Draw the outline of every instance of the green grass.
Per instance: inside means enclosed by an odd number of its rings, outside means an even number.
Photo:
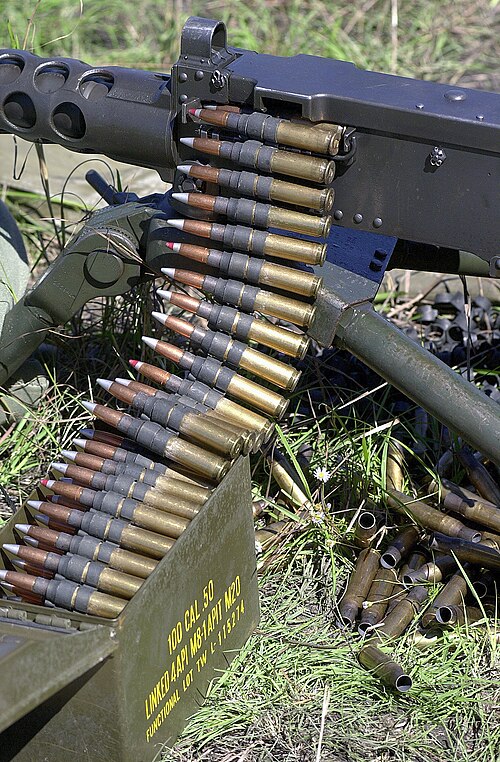
[[[302,410],[298,394],[294,399],[291,416],[278,435],[281,448],[301,471],[302,485],[325,514],[321,520],[295,529],[286,540],[273,547],[263,558],[261,589],[262,619],[258,630],[209,694],[207,703],[190,722],[175,748],[164,755],[165,762],[286,762],[496,762],[500,757],[500,684],[496,622],[448,634],[424,651],[411,645],[415,627],[392,647],[395,656],[414,678],[414,689],[404,697],[394,696],[357,664],[358,637],[335,627],[336,604],[353,564],[352,524],[363,500],[374,501],[381,520],[386,518],[382,500],[388,437],[403,439],[409,451],[418,440],[414,409],[395,415],[387,386],[378,389],[375,378],[369,390],[347,374],[334,382],[319,358],[313,358],[301,394],[325,393],[312,414]],[[351,60],[361,67],[482,87],[499,88],[497,42],[500,18],[500,4],[475,0],[457,2],[374,0],[356,3],[286,0],[224,3],[86,0],[82,15],[79,0],[0,0],[1,46],[23,45],[42,55],[69,55],[91,62],[167,69],[177,59],[180,28],[189,14],[201,14],[227,21],[231,45],[284,55],[304,52]],[[153,302],[149,286],[115,300],[93,301],[50,341],[53,350],[42,355],[52,383],[42,405],[0,436],[0,483],[19,504],[89,418],[79,401],[94,397],[107,402],[107,396],[96,389],[95,378],[128,374],[127,358],[143,356],[140,335],[152,333],[149,316]],[[55,257],[76,220],[86,211],[78,205],[53,203],[55,216],[69,219],[67,226],[50,224],[46,199],[7,189],[7,199],[28,242],[33,265],[38,273]],[[295,508],[283,502],[263,459],[253,459],[254,495],[268,500],[267,519],[293,517]],[[431,421],[426,450],[419,458],[408,455],[408,469],[414,479],[422,480],[439,452],[439,429]],[[300,458],[300,445],[311,441],[314,450],[309,469]],[[314,467],[326,465],[333,475],[324,485],[313,477]],[[397,305],[397,294],[389,294],[384,307]],[[334,386],[339,397],[334,405],[326,393]],[[398,22],[391,27],[391,11],[398,10]]]

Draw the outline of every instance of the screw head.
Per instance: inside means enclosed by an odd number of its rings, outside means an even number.
[[[356,213],[353,217],[354,222],[358,224],[362,222],[363,220],[363,215],[360,213]]]
[[[375,217],[373,221],[373,225],[375,228],[379,228],[381,227],[383,223],[382,218],[378,217]]]
[[[335,210],[333,215],[335,219],[339,221],[343,219],[344,214],[343,213],[340,209],[336,209],[338,210]]]
[[[187,81],[188,77],[187,73],[185,72],[181,72],[178,77],[179,82],[183,83]]]

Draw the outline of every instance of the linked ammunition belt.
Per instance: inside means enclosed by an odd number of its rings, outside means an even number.
[[[166,246],[187,263],[197,262],[198,271],[170,267],[162,271],[177,287],[190,286],[198,295],[177,290],[158,290],[169,311],[152,313],[159,324],[188,342],[193,351],[154,337],[142,337],[159,362],[164,357],[187,374],[183,379],[161,366],[131,359],[131,367],[156,387],[128,379],[98,380],[99,385],[117,400],[129,406],[132,414],[87,401],[84,407],[117,434],[86,428],[75,441],[75,450],[62,452],[62,460],[52,464],[52,478],[41,480],[39,499],[27,501],[34,523],[15,524],[20,543],[3,544],[14,569],[0,571],[0,583],[8,596],[114,619],[189,525],[239,455],[259,450],[273,434],[273,420],[282,417],[289,402],[282,392],[294,390],[301,374],[289,361],[304,357],[310,340],[303,331],[311,323],[321,278],[308,269],[297,269],[292,263],[319,265],[325,260],[326,244],[313,239],[328,236],[331,221],[327,214],[333,202],[331,183],[341,130],[337,125],[305,126],[259,114],[247,115],[220,108],[190,111],[194,124],[219,126],[253,139],[240,143],[203,137],[183,140],[193,149],[193,163],[178,168],[188,179],[201,180],[223,191],[307,208],[303,212],[246,198],[191,192],[171,195],[187,216],[168,220],[168,225],[183,232],[183,241],[166,241]],[[200,152],[267,172],[270,176],[224,169],[195,162]],[[310,187],[274,177],[274,172],[316,184]],[[256,348],[253,344],[280,352],[285,361]],[[265,144],[265,140],[295,148],[293,152]],[[203,239],[222,248],[202,247]]]

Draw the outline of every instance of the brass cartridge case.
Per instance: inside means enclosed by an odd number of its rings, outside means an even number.
[[[128,599],[132,598],[133,596],[141,586],[144,580],[140,578],[110,568],[103,570],[99,577],[98,589],[116,596]]]
[[[262,266],[259,276],[259,283],[308,297],[316,297],[322,284],[322,278],[304,271],[265,261]]]
[[[416,616],[422,604],[428,596],[428,591],[426,587],[422,586],[416,586],[411,589],[385,617],[380,624],[372,631],[370,631],[370,636],[382,640],[395,638],[402,634]]]
[[[438,611],[441,607],[456,606],[454,605],[462,606],[468,591],[468,584],[461,572],[456,572],[449,580],[433,601],[431,607],[426,611],[422,617],[421,622],[424,627],[428,627],[434,623],[436,619],[439,623]]]
[[[381,565],[386,568],[393,568],[397,566],[403,558],[407,555],[418,540],[420,536],[420,531],[417,527],[412,525],[401,531],[391,543],[385,552],[381,555]]]
[[[268,233],[264,246],[264,254],[268,256],[300,262],[311,265],[323,265],[326,259],[327,245],[312,242],[279,235],[272,233]]]
[[[255,310],[263,314],[288,321],[300,326],[309,327],[315,315],[315,306],[300,301],[262,290],[257,294],[255,302]]]
[[[90,596],[86,612],[91,615],[114,619],[118,617],[126,604],[125,600],[97,591]]]
[[[307,352],[310,342],[309,337],[304,334],[297,333],[258,319],[255,319],[252,323],[248,333],[248,339],[255,341],[271,348],[298,359],[303,359]]]
[[[441,486],[434,481],[429,484],[429,491],[436,491],[440,493],[440,501],[445,509],[464,517],[481,525],[500,532],[500,511],[498,507],[473,493],[446,480],[443,480]]]
[[[484,614],[479,608],[471,606],[466,606],[462,604],[442,606],[436,611],[436,622],[443,626],[458,625],[471,624],[477,621],[484,619]]]
[[[424,583],[422,582],[436,583],[441,582],[446,575],[456,567],[456,563],[453,557],[447,554],[440,554],[435,556],[434,560],[424,564],[415,570],[411,570],[404,574],[402,578],[403,584],[408,587],[412,586],[416,583]]]
[[[236,373],[235,373],[228,385],[228,393],[263,412],[279,419],[283,416],[289,404],[289,400],[278,394]]]
[[[404,473],[403,469],[404,463],[404,451],[399,443],[393,440],[391,440],[388,445],[386,467],[386,488],[400,492],[402,492],[404,484]]]
[[[331,124],[322,124],[324,125],[292,122],[285,120],[281,120],[277,128],[277,142],[286,145],[317,153],[331,155],[337,155],[343,132],[342,126]]]
[[[406,674],[403,669],[386,654],[379,649],[372,645],[365,645],[360,651],[358,655],[358,660],[362,666],[369,670],[387,686],[403,693],[411,689],[412,685],[412,680],[410,676]]]
[[[380,553],[376,550],[368,547],[359,554],[354,570],[351,575],[345,592],[339,604],[340,624],[345,627],[351,627],[368,593],[372,583],[379,569]]]
[[[268,216],[268,225],[290,231],[312,236],[326,238],[330,233],[332,221],[330,217],[318,217],[280,207],[270,206]]]
[[[117,548],[112,551],[108,564],[110,568],[115,569],[129,575],[145,579],[153,572],[157,565],[157,562],[139,554],[128,551],[121,548]]]
[[[459,537],[476,542],[480,540],[480,533],[465,526],[459,521],[447,515],[441,513],[422,501],[403,494],[395,490],[388,490],[387,502],[389,506],[401,514],[412,517],[417,523],[426,528],[434,530],[455,537]]]
[[[330,211],[333,207],[335,196],[334,190],[330,188],[317,189],[309,187],[302,186],[273,178],[269,194],[271,200],[284,202],[289,204],[302,206],[324,212]]]
[[[388,568],[380,568],[376,573],[365,601],[362,604],[362,612],[358,628],[358,632],[364,635],[370,628],[381,620],[386,612],[394,591],[397,580],[396,572],[392,569]]]
[[[244,369],[249,371],[273,384],[290,391],[294,390],[300,378],[300,372],[291,366],[276,360],[248,346],[241,358],[240,366]]]
[[[457,454],[460,463],[465,468],[472,483],[482,497],[500,508],[500,488],[480,461],[479,462],[469,448],[462,448]]]
[[[181,517],[138,504],[134,511],[132,520],[134,524],[142,528],[177,539],[185,530],[189,525],[190,521]]]
[[[465,541],[458,538],[449,537],[436,533],[433,539],[432,546],[437,548],[441,551],[453,553],[458,558],[460,562],[463,562],[489,569],[496,572],[500,572],[500,552],[494,547],[490,547],[482,543],[478,544]]]
[[[318,158],[280,150],[276,149],[273,153],[271,159],[271,173],[276,173],[308,180],[312,182],[324,185],[330,185],[334,179],[335,173],[335,163],[330,160]]]
[[[212,489],[168,476],[162,477],[160,475],[156,481],[155,486],[162,494],[170,496],[176,496],[184,499],[197,505],[203,505],[211,494]]]
[[[274,429],[274,423],[265,417],[253,412],[226,398],[222,398],[216,405],[216,410],[230,421],[232,421],[244,427],[248,426],[251,429],[262,432],[264,437],[264,441],[268,440]]]
[[[292,476],[284,465],[285,461],[284,457],[275,452],[274,456],[270,463],[271,474],[281,489],[296,505],[310,509],[313,507],[311,502],[297,482]]]
[[[153,508],[160,511],[190,520],[196,516],[199,512],[201,505],[192,502],[177,495],[168,495],[158,490],[151,489],[147,492],[142,501],[144,506]],[[129,496],[134,500],[133,490],[130,490]]]
[[[365,548],[369,546],[377,532],[377,524],[375,515],[369,511],[362,511],[358,517],[355,525],[353,538],[356,545],[359,547]]]
[[[159,560],[170,550],[175,541],[174,539],[155,532],[150,531],[131,525],[127,525],[123,530],[120,540],[120,546],[126,549],[140,553],[148,557]]]

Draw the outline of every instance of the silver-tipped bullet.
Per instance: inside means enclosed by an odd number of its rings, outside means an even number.
[[[165,275],[170,279],[174,279],[175,273],[175,268],[162,268],[161,272]]]
[[[115,382],[120,384],[121,385],[125,386],[129,386],[132,381],[131,382],[131,379],[118,378],[119,377],[115,378]]]
[[[169,248],[175,253],[179,253],[181,245],[180,243],[176,242],[170,242],[171,246]]]
[[[155,350],[158,342],[158,340],[150,337],[142,336],[142,341],[148,346],[154,350]]]
[[[166,221],[166,224],[171,227],[178,229],[182,231],[184,228],[184,220],[182,219],[170,219]]]
[[[16,544],[3,544],[2,548],[5,551],[12,554],[17,555],[20,545]]]
[[[96,405],[97,404],[89,401],[83,401],[82,404],[85,408],[87,410],[92,413],[94,412]]]
[[[177,166],[177,170],[185,174],[188,174],[190,170],[192,165],[190,164],[182,164]]]
[[[172,301],[171,300],[171,291],[167,291],[159,289],[156,293],[161,298],[168,302]]]
[[[183,144],[190,147],[193,147],[195,138],[181,138],[180,141]]]
[[[75,451],[62,450],[60,454],[68,460],[73,461],[75,460],[78,453]],[[85,440],[75,440],[75,442],[78,441],[82,442]]]
[[[171,197],[176,200],[184,204],[187,204],[189,200],[189,193],[181,192],[179,193],[172,193]]]
[[[40,506],[41,506],[43,501],[41,501],[29,500],[28,502],[27,500],[27,505],[35,510],[39,510]],[[28,525],[18,525],[21,526],[30,526]]]
[[[43,524],[48,525],[50,520],[49,517],[41,514],[36,514],[35,516],[35,520],[40,523]]]
[[[88,428],[82,428],[79,433],[84,437],[88,439],[93,439],[94,437],[94,429]]]
[[[27,564],[27,562],[18,558],[12,558],[14,559],[10,559],[13,564],[18,567],[22,569],[26,568]]]
[[[73,444],[75,447],[79,447],[84,448],[86,443],[86,439],[76,438],[73,440]]]
[[[68,464],[59,462],[52,462],[50,465],[50,469],[55,470],[55,471],[64,475],[66,473],[68,466]]]
[[[7,570],[0,570],[0,581],[4,581],[5,580],[8,573]]]
[[[27,535],[25,535],[23,539],[24,543],[33,547],[38,548],[39,546],[39,541],[34,538]]]
[[[107,391],[109,390],[113,382],[106,379],[98,378],[97,377],[97,382],[101,387]]]
[[[166,324],[165,323],[167,319],[167,316],[162,313],[157,312],[153,311],[152,314],[153,318],[162,324]]]
[[[25,534],[31,529],[32,525],[30,524],[15,524],[15,529],[20,533]],[[35,503],[36,503],[36,505],[32,507],[38,508],[38,505],[41,504],[41,501],[28,501],[28,505]]]

